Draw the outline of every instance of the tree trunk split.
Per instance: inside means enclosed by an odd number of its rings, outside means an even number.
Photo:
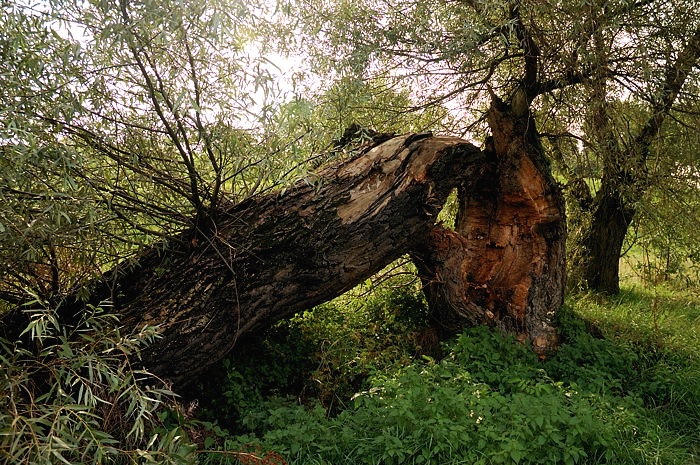
[[[453,305],[431,306],[435,320],[455,331],[467,324],[500,321],[503,328],[534,342],[537,348],[542,331],[535,325],[549,323],[551,314],[561,302],[562,288],[550,285],[563,279],[563,231],[560,224],[563,214],[539,168],[522,157],[504,171],[506,162],[459,138],[416,134],[396,137],[365,149],[357,156],[319,171],[317,183],[298,183],[282,193],[274,193],[222,209],[217,216],[215,232],[186,249],[173,245],[148,249],[132,264],[123,264],[105,276],[104,283],[95,292],[95,299],[111,301],[127,331],[147,325],[159,325],[161,337],[142,352],[142,364],[147,370],[182,387],[215,362],[228,354],[240,337],[263,330],[283,318],[336,297],[360,283],[408,251],[423,259],[417,265],[458,277],[446,302]],[[457,232],[435,228],[436,218],[450,192],[457,187],[467,196]],[[503,183],[503,177],[523,173],[513,187]]]
[[[502,328],[530,345],[542,357],[557,347],[557,333],[554,318],[563,301],[565,286],[565,256],[566,224],[563,199],[559,187],[551,174],[540,145],[533,120],[527,115],[515,117],[508,105],[496,100],[489,111],[488,119],[493,135],[485,152],[491,163],[483,164],[480,176],[467,178],[459,187],[459,211],[454,231],[437,228],[432,230],[426,240],[414,254],[430,306],[433,320],[443,333],[456,333],[466,326],[483,324]]]

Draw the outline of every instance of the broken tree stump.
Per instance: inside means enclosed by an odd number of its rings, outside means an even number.
[[[466,178],[458,190],[459,209],[454,231],[439,227],[431,229],[421,244],[412,254],[423,283],[433,322],[442,334],[455,334],[467,326],[482,325],[496,326],[512,334],[519,340],[530,344],[535,352],[542,357],[556,348],[558,339],[554,316],[563,303],[566,278],[565,261],[566,222],[563,198],[559,187],[551,174],[540,144],[533,119],[526,115],[514,115],[509,105],[495,99],[488,113],[488,120],[493,136],[488,141],[485,154],[492,163],[484,163],[477,176]]]

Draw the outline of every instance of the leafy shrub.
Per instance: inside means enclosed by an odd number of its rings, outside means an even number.
[[[415,286],[383,286],[361,298],[346,296],[315,308],[293,318],[289,327],[300,332],[306,342],[316,347],[317,366],[310,375],[320,400],[328,407],[336,403],[344,405],[349,398],[362,387],[367,377],[375,371],[381,371],[396,364],[405,365],[417,355],[415,335],[427,325],[427,308],[423,296]]]
[[[166,429],[162,427],[157,414],[165,405],[173,403],[173,395],[146,372],[135,369],[130,364],[141,348],[157,335],[156,327],[148,327],[133,335],[121,335],[115,316],[96,308],[84,314],[80,322],[69,332],[59,324],[54,311],[43,308],[31,311],[31,321],[25,332],[30,344],[0,340],[0,393],[0,454],[7,463],[53,464],[136,463],[185,463],[192,455],[192,448],[186,443],[184,433],[177,427]]]
[[[254,431],[258,426],[257,416],[266,416],[260,407],[268,397],[277,398],[289,395],[302,399],[307,396],[310,374],[319,365],[314,355],[317,349],[297,331],[284,322],[268,330],[262,337],[237,346],[235,353],[210,370],[202,379],[208,380],[188,394],[201,400],[200,418],[213,421],[231,431]]]
[[[401,322],[402,309],[396,307],[415,300],[402,301],[394,290],[375,300],[329,304],[292,320],[288,327],[316,352],[308,352],[317,363],[323,357],[333,369],[322,378],[312,370],[311,379],[324,379],[325,386],[342,386],[345,393],[352,389],[346,377],[357,373],[367,377],[344,409],[329,411],[327,402],[311,398],[260,395],[250,409],[240,411],[240,421],[249,427],[239,434],[222,438],[223,453],[208,455],[206,463],[240,463],[235,454],[251,450],[260,457],[273,451],[292,464],[617,464],[690,464],[700,448],[697,437],[700,405],[699,364],[686,356],[649,343],[652,338],[604,338],[596,322],[583,321],[569,306],[559,313],[563,344],[557,354],[544,362],[512,338],[485,327],[469,329],[443,347],[447,355],[440,361],[412,357],[416,348],[409,343],[413,323]],[[381,349],[387,343],[399,344],[401,350]],[[335,352],[323,344],[335,340]]]
[[[234,437],[226,445],[235,450],[256,444],[264,450],[275,450],[294,463],[420,464],[471,463],[477,464],[522,463],[601,463],[608,458],[615,433],[613,427],[600,412],[599,398],[582,395],[549,377],[534,356],[511,340],[482,327],[467,332],[457,340],[448,356],[440,362],[417,363],[373,376],[368,389],[355,397],[352,407],[333,417],[327,417],[323,409],[298,405],[293,407],[270,403],[263,434]],[[610,408],[608,413],[615,414],[615,409]]]
[[[328,411],[337,412],[347,407],[351,397],[365,386],[367,378],[373,373],[394,365],[407,365],[417,354],[415,334],[426,325],[427,310],[421,293],[414,287],[403,285],[397,287],[383,286],[363,298],[344,296],[280,323],[266,332],[263,337],[239,346],[234,354],[222,363],[212,375],[218,382],[208,384],[211,389],[193,394],[209,400],[203,415],[234,431],[259,431],[265,419],[269,402],[291,404],[319,400]]]

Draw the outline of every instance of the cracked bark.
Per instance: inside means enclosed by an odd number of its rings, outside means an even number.
[[[367,147],[359,156],[321,170],[316,184],[299,183],[285,190],[221,209],[216,215],[214,232],[185,249],[175,244],[163,244],[145,251],[133,264],[126,263],[104,276],[104,282],[94,290],[93,305],[108,299],[127,332],[146,325],[160,325],[160,337],[143,351],[141,365],[157,375],[181,387],[230,351],[241,336],[263,330],[283,318],[331,299],[350,289],[404,254],[434,225],[435,219],[450,191],[465,177],[470,177],[485,159],[480,149],[458,138],[412,134],[391,138],[378,145]],[[23,328],[22,312],[4,315],[0,327],[13,338],[12,329]],[[67,322],[71,313],[80,312],[84,303],[61,309]]]
[[[184,247],[181,241],[146,249],[136,260],[118,266],[94,288],[92,304],[109,300],[125,331],[134,331],[145,325],[159,325],[161,337],[143,350],[140,361],[131,361],[135,368],[142,367],[181,388],[227,354],[240,338],[266,329],[279,320],[336,297],[360,283],[407,252],[425,247],[424,239],[445,234],[454,250],[443,259],[442,270],[460,269],[475,279],[460,283],[469,286],[463,297],[481,308],[495,313],[506,326],[507,317],[520,318],[523,298],[532,302],[547,301],[546,312],[560,303],[559,296],[546,294],[529,264],[551,249],[542,244],[548,230],[547,224],[518,221],[519,215],[528,218],[542,205],[505,201],[509,214],[497,213],[499,235],[480,238],[475,221],[493,216],[493,206],[489,198],[493,173],[520,173],[527,178],[537,172],[526,158],[502,171],[506,163],[459,138],[414,134],[395,137],[370,145],[353,158],[319,170],[317,183],[298,183],[288,189],[221,208],[215,217],[212,233]],[[453,240],[449,233],[435,229],[436,218],[450,192],[459,185],[462,192],[471,192],[460,220],[465,237]],[[3,316],[0,329],[12,338],[24,327],[20,310]],[[507,261],[521,279],[495,279],[486,267],[499,268],[498,261]],[[535,235],[517,235],[520,241],[516,246],[504,238],[518,229],[532,226],[538,228]],[[81,303],[61,308],[65,323],[86,304]],[[494,289],[487,305],[478,292],[482,284]],[[562,262],[554,261],[552,273],[563,274]],[[526,255],[513,255],[515,246],[528,248]],[[502,183],[505,199],[511,199],[510,186]],[[465,253],[472,261],[452,262]],[[489,247],[492,241],[505,241],[503,247]],[[558,225],[558,212],[552,212],[550,220]],[[480,322],[483,318],[468,317],[467,322]],[[540,259],[538,271],[549,265]],[[184,231],[182,237],[193,237],[192,231]],[[536,245],[526,245],[534,237]]]
[[[551,174],[540,144],[534,121],[528,114],[516,115],[510,106],[496,99],[489,110],[488,121],[493,133],[485,153],[491,162],[483,164],[478,175],[467,179],[458,187],[459,211],[454,231],[439,227],[431,229],[423,243],[412,254],[422,280],[431,311],[431,318],[442,334],[454,334],[467,326],[484,325],[496,326],[512,334],[520,341],[529,343],[539,356],[545,356],[557,347],[557,335],[554,317],[563,302],[565,283],[565,253],[566,225],[563,199],[559,188]]]

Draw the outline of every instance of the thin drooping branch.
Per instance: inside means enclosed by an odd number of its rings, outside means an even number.
[[[189,42],[185,28],[181,27],[184,38],[184,43],[188,61],[190,76],[194,89],[195,109],[195,126],[199,136],[204,142],[205,152],[215,174],[215,182],[211,192],[211,202],[210,209],[215,209],[218,205],[220,194],[220,190],[223,184],[221,163],[216,157],[213,150],[210,133],[205,127],[202,118],[202,92],[196,63]]]
[[[511,7],[510,14],[515,34],[524,53],[524,62],[522,84],[530,101],[535,97],[538,81],[540,48],[526,27],[523,23],[520,13],[519,2],[515,2]]]
[[[383,143],[370,145],[356,157],[329,166],[318,172],[316,183],[300,182],[282,193],[275,192],[221,208],[217,213],[215,228],[201,240],[167,242],[146,250],[138,257],[113,269],[93,290],[92,305],[108,302],[114,312],[119,314],[125,331],[137,330],[145,325],[157,325],[160,329],[160,338],[142,352],[142,362],[134,362],[179,385],[185,384],[232,349],[238,339],[266,328],[278,320],[338,296],[371,276],[416,246],[433,226],[450,191],[465,179],[476,176],[480,166],[488,162],[478,148],[458,138],[415,134],[390,138]],[[11,339],[19,336],[26,314],[19,310],[3,316],[0,328]],[[84,303],[75,300],[59,309],[67,324],[84,309]],[[183,237],[191,237],[190,231],[183,231]]]
[[[637,138],[636,143],[641,146],[649,147],[656,136],[659,132],[665,118],[673,106],[693,68],[696,67],[700,58],[700,28],[698,28],[674,61],[666,68],[664,81],[657,93],[660,97],[658,101],[654,106],[652,115],[641,130]]]
[[[134,30],[127,43],[132,56],[141,74],[153,108],[172,142],[175,146],[187,171],[190,183],[190,192],[187,197],[200,216],[204,209],[199,189],[199,174],[196,169],[191,151],[184,144],[187,140],[186,133],[182,132],[181,121],[177,114],[173,112],[174,106],[169,100],[164,88],[162,80],[158,74],[155,65],[146,54],[145,58],[147,65],[142,57],[145,53],[145,49],[134,42],[140,39]],[[125,26],[130,29],[134,29],[128,10],[128,1],[120,0],[120,9]],[[167,116],[159,98],[159,95],[174,118],[177,128],[173,126],[171,120]],[[155,72],[155,82],[149,71],[148,66]]]

